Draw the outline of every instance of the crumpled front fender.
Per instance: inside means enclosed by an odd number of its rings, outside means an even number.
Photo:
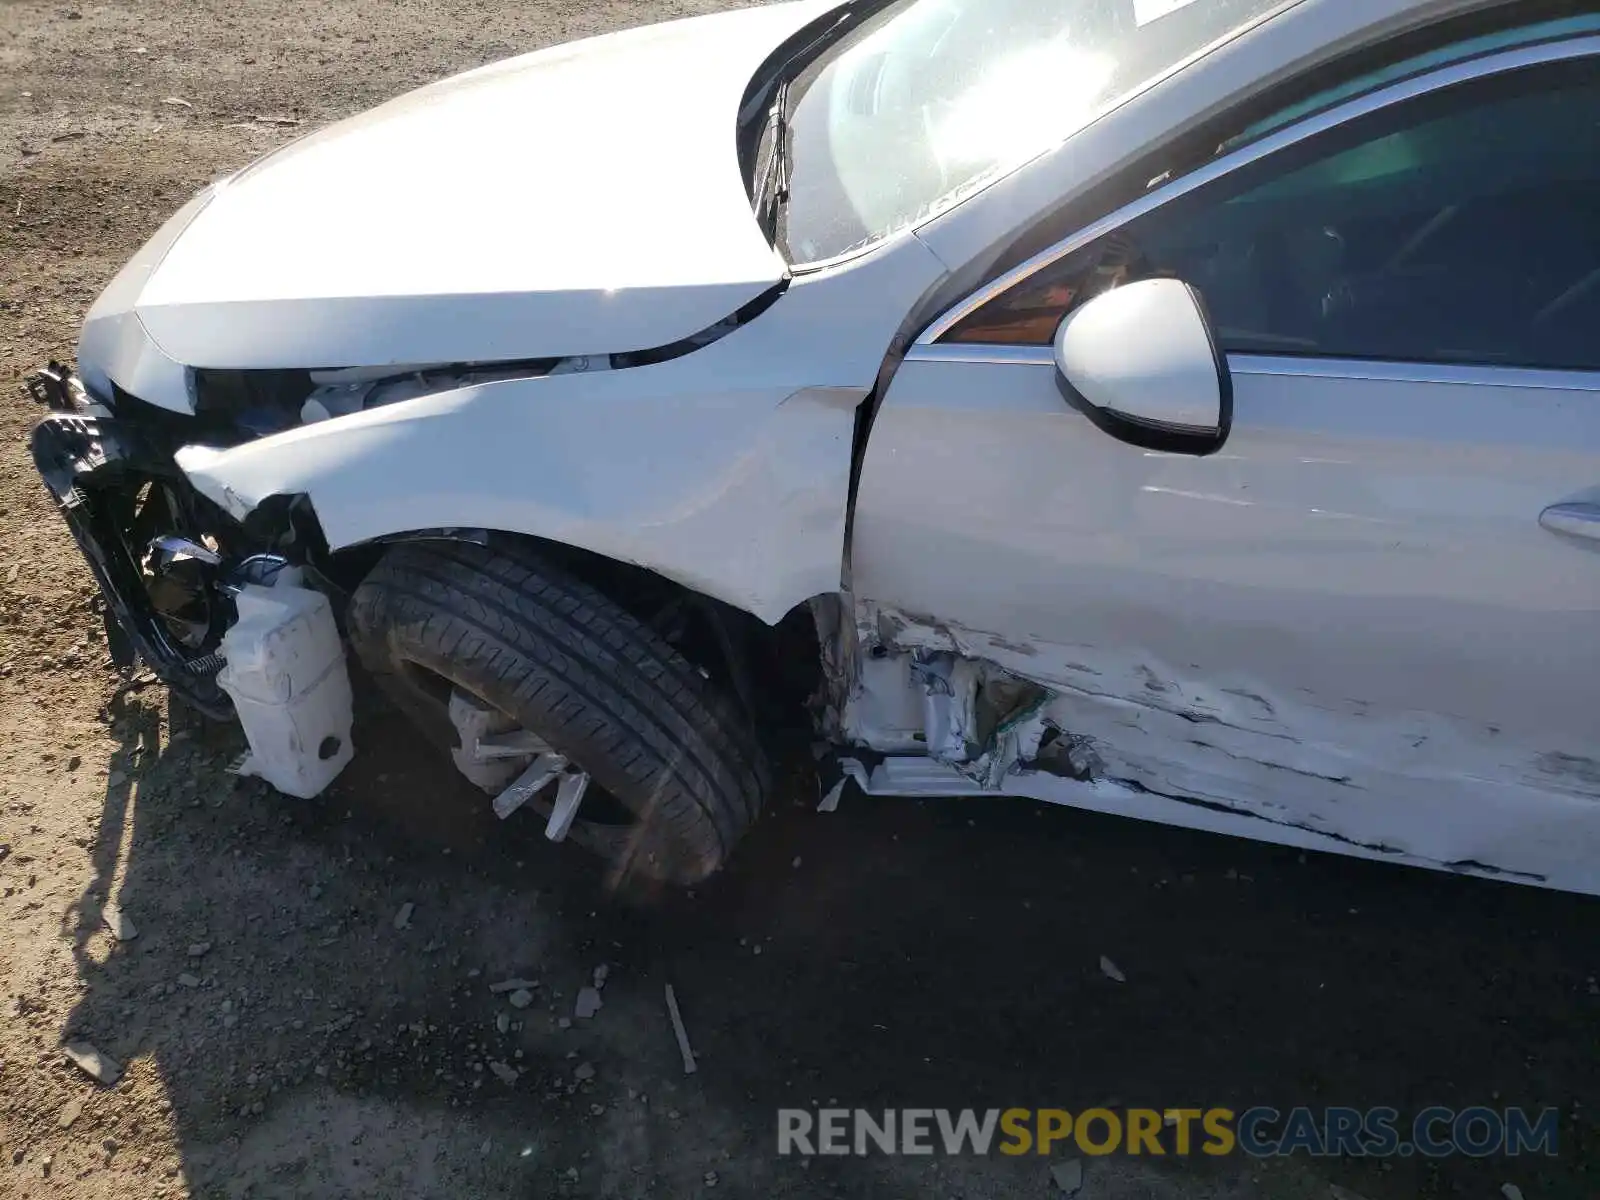
[[[684,370],[694,355],[658,366],[492,382],[450,390],[314,424],[224,450],[190,445],[176,459],[195,487],[240,520],[270,495],[307,494],[332,550],[402,532],[445,527],[483,528],[546,538],[644,567],[774,623],[797,603],[840,587],[854,415],[866,388],[755,386],[735,391],[707,390],[703,372]]]

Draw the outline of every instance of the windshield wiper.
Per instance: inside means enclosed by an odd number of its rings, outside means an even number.
[[[787,112],[789,81],[783,78],[775,87],[762,140],[768,143],[768,152],[754,194],[755,215],[770,237],[775,236],[779,214],[789,195],[789,130]]]

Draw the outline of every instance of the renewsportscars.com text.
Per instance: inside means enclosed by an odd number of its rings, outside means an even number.
[[[1258,1106],[1240,1111],[1228,1108],[1030,1109],[778,1109],[778,1153],[808,1155],[1022,1155],[1072,1151],[1087,1155],[1175,1156],[1202,1155],[1385,1157],[1510,1156],[1557,1153],[1558,1110],[1428,1107],[1405,1121],[1397,1109],[1332,1107],[1320,1109]]]

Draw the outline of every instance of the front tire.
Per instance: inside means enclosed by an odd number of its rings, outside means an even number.
[[[702,880],[720,867],[762,806],[769,781],[768,765],[748,721],[684,656],[608,598],[527,547],[441,542],[406,543],[389,550],[355,592],[349,611],[350,639],[359,657],[381,686],[437,741],[449,747],[458,740],[446,714],[452,689],[467,691],[531,732],[586,771],[622,820],[584,820],[592,801],[586,798],[570,837],[608,859],[614,872],[684,885]]]

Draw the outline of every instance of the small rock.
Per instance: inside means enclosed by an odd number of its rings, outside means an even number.
[[[1329,1184],[1329,1194],[1332,1200],[1366,1200],[1363,1196],[1355,1192],[1337,1185]]]
[[[103,920],[115,939],[123,942],[130,941],[138,936],[138,932],[132,921],[115,904],[107,904],[102,911]]]
[[[83,1103],[81,1099],[74,1098],[63,1106],[58,1115],[58,1128],[64,1129],[70,1128],[83,1112]]]
[[[563,1030],[570,1029],[572,1025],[572,1019],[563,1016],[559,1018],[557,1022],[558,1028]]]
[[[201,981],[198,977],[188,972],[183,972],[177,978],[178,984],[186,988],[195,988],[199,987]]]
[[[709,1188],[717,1186],[718,1182],[718,1174],[714,1171],[707,1171],[703,1178],[705,1186]]]
[[[502,1011],[497,1014],[495,1023],[498,1032],[504,1034],[509,1031],[510,1023],[509,1015]]]
[[[603,1114],[605,1110],[603,1105],[597,1103],[590,1106],[590,1114],[597,1117]]]
[[[393,921],[393,927],[397,930],[403,930],[409,927],[415,906],[410,902],[405,902],[399,909]]]
[[[505,1063],[491,1060],[488,1065],[490,1070],[496,1077],[509,1086],[515,1084],[518,1078],[518,1073],[515,1068]]]
[[[514,1008],[525,1009],[529,1007],[533,1001],[533,994],[526,989],[521,989],[511,993],[508,998],[509,1002]]]
[[[121,1076],[122,1070],[120,1065],[89,1043],[85,1042],[72,1042],[66,1044],[63,1049],[67,1057],[81,1070],[97,1081],[108,1086],[114,1085]]]
[[[492,1140],[486,1139],[480,1146],[479,1151],[481,1155],[485,1156],[489,1154],[492,1147]]]
[[[1050,1170],[1051,1177],[1059,1190],[1066,1196],[1076,1195],[1082,1188],[1083,1170],[1081,1161],[1075,1159],[1053,1165]]]
[[[582,1062],[573,1070],[573,1077],[577,1082],[584,1082],[593,1079],[596,1075],[596,1068],[588,1062]]]
[[[801,856],[796,856],[792,861],[791,865],[793,869],[797,869],[801,866],[802,860]]]
[[[1507,1200],[1524,1200],[1522,1191],[1516,1184],[1506,1183],[1500,1189],[1503,1197]]]
[[[603,989],[610,973],[608,964],[601,964],[594,969],[593,974],[593,986],[597,989]]]
[[[207,954],[213,945],[209,942],[196,942],[189,945],[187,949],[187,956],[193,958],[200,958]]]
[[[540,986],[538,981],[519,978],[514,978],[490,984],[489,989],[491,993],[500,994],[511,992],[532,990]]]
[[[603,1005],[602,997],[595,987],[584,987],[578,992],[575,1003],[574,1014],[577,1019],[588,1019],[596,1015]]]
[[[1126,977],[1114,962],[1107,957],[1101,956],[1099,963],[1100,969],[1105,976],[1119,983],[1126,983]]]

